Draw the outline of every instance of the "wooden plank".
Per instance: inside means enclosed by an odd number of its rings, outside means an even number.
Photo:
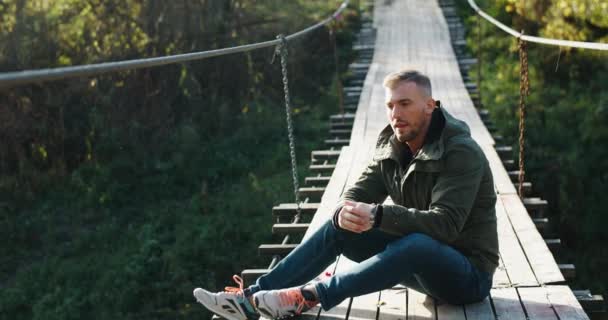
[[[453,305],[445,303],[440,303],[436,305],[437,319],[440,320],[452,320],[450,319],[459,320],[463,320],[467,319],[464,306],[460,305]]]
[[[407,309],[408,315],[407,320],[427,319],[436,319],[435,303],[433,299],[427,299],[426,295],[411,289],[408,289],[408,298]]]
[[[338,158],[340,154],[340,150],[315,150],[311,152],[311,159],[314,160],[321,160],[336,159]],[[347,130],[345,129],[335,129],[338,130]]]
[[[576,270],[574,265],[572,264],[558,264],[558,268],[559,268],[563,276],[567,279],[572,279],[576,277]]]
[[[344,146],[349,145],[350,141],[349,139],[333,138],[331,139],[327,139],[325,140],[325,144],[329,146]]]
[[[244,281],[244,284],[247,286],[254,283],[259,277],[268,273],[272,269],[246,269],[241,272],[241,276]]]
[[[319,173],[330,173],[334,171],[336,167],[336,165],[332,164],[321,164],[317,165],[310,165],[309,168],[312,172]]]
[[[331,123],[330,127],[333,129],[348,129],[352,128],[353,124],[354,123],[348,122],[342,123],[336,122],[335,123]]]
[[[502,163],[505,169],[508,170],[514,170],[517,166],[517,165],[513,159],[502,159]]]
[[[497,226],[499,238],[499,251],[504,264],[505,269],[510,281],[510,286],[534,286],[539,284],[528,261],[507,215],[502,201],[498,200],[495,207],[497,219]]]
[[[538,232],[534,224],[528,215],[519,197],[513,193],[508,195],[500,195],[498,200],[503,202],[506,213],[523,249],[529,263],[540,284],[547,284],[565,281],[554,258],[540,234]]]
[[[545,239],[545,242],[550,250],[554,255],[559,252],[559,251],[561,248],[561,239]]]
[[[497,267],[493,276],[493,282],[492,287],[495,288],[507,287],[511,287],[511,282],[508,276],[504,262],[502,256],[502,254],[499,254],[499,264]]]
[[[325,190],[325,187],[300,187],[299,189],[300,195],[302,199],[309,198],[313,201],[318,201],[322,196]]]
[[[481,146],[484,153],[489,162],[493,177],[496,190],[499,194],[518,194],[509,176],[495,150],[489,146]]]
[[[529,195],[532,191],[532,183],[530,182],[524,181],[523,186],[523,188],[524,196]],[[515,188],[518,189],[519,187],[519,183],[516,181],[513,183]],[[503,164],[504,166],[504,162],[503,160]]]
[[[407,289],[389,289],[381,291],[380,296],[380,300],[378,304],[378,319],[395,320],[405,320],[407,317]]]
[[[489,320],[494,319],[494,314],[491,305],[490,300],[487,296],[485,299],[480,302],[465,305],[464,307],[465,309],[467,320]]]
[[[606,312],[606,305],[602,295],[593,294],[588,290],[572,290],[572,292],[578,301],[586,312],[599,313]]]
[[[330,116],[330,121],[338,121],[340,122],[347,119],[352,121],[355,117],[355,114],[349,113],[340,114],[342,113],[338,114],[335,114]]]
[[[522,303],[529,319],[538,320],[551,320],[558,319],[556,314],[550,301],[549,301],[547,293],[543,287],[532,287],[528,288],[517,288]]]
[[[296,244],[263,244],[259,246],[258,250],[260,255],[286,255],[294,249],[298,245]]]
[[[517,292],[515,288],[500,288],[498,289],[492,289],[491,292],[492,303],[495,311],[497,320],[517,320],[519,319],[523,320],[527,318],[524,311]]]
[[[352,303],[349,314],[348,319],[377,319],[378,311],[379,310],[380,292],[372,293],[353,298]]]
[[[348,129],[331,129],[329,135],[334,138],[338,137],[341,138],[347,137],[349,138],[352,132],[352,130]],[[337,158],[337,157],[338,156],[334,157]]]
[[[542,234],[545,229],[546,229],[549,222],[549,219],[547,218],[532,218],[532,220],[535,225],[537,229]]]
[[[523,203],[526,209],[530,214],[531,216],[536,218],[540,218],[544,217],[544,213],[546,209],[548,206],[548,202],[545,200],[538,198],[524,198]]]
[[[547,296],[553,307],[560,319],[571,319],[588,320],[589,318],[578,301],[571,290],[568,286],[549,286],[545,288],[548,294]]]
[[[292,216],[296,214],[297,210],[297,204],[293,203],[284,203],[277,206],[273,207],[272,212],[274,216]],[[320,205],[319,203],[301,203],[300,205],[301,211],[303,215],[313,215],[318,209]]]
[[[314,177],[306,177],[305,179],[305,183],[306,185],[321,186],[325,186],[329,183],[330,177],[331,176],[318,176]]]
[[[272,233],[275,234],[288,234],[301,233],[305,233],[309,226],[309,223],[277,223],[273,225],[272,229]]]

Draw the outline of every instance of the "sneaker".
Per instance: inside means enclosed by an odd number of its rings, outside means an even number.
[[[319,302],[318,300],[308,300],[303,296],[301,287],[293,287],[293,288],[277,290],[264,291],[260,291],[254,294],[254,302],[257,308],[258,312],[271,319],[276,319],[299,315],[308,310],[316,306]]]
[[[243,289],[243,281],[238,275],[234,275],[233,278],[236,283],[239,284],[239,287],[226,287],[224,292],[213,293],[200,288],[196,288],[193,293],[197,301],[205,306],[209,310],[219,316],[229,320],[256,320],[260,317],[248,299],[244,294]]]

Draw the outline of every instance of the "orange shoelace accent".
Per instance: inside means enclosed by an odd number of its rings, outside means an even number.
[[[301,293],[299,289],[292,289],[281,292],[279,296],[282,305],[293,306],[297,305],[296,315],[298,315],[302,313],[305,307],[309,309],[317,305],[318,302],[314,301],[307,301]]]
[[[237,275],[233,275],[233,279],[239,286],[240,287],[236,287],[226,286],[224,290],[225,292],[234,293],[241,295],[243,294],[244,290],[244,283],[242,279],[242,278]]]

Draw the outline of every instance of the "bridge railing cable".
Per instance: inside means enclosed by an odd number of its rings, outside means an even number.
[[[281,39],[276,39],[262,42],[226,48],[197,52],[150,58],[137,59],[84,65],[43,69],[18,71],[14,72],[0,73],[0,88],[12,87],[26,84],[78,77],[94,76],[106,73],[159,66],[176,63],[198,60],[225,55],[255,50],[280,45]],[[347,6],[350,0],[345,0],[332,15],[313,25],[289,35],[284,38],[287,42],[303,36],[325,25],[338,17]]]
[[[480,9],[477,5],[474,0],[467,0],[471,8],[488,21],[509,34],[524,41],[563,47],[571,47],[598,50],[608,50],[608,43],[603,43],[589,42],[565,40],[548,38],[525,35],[516,31],[500,22]]]

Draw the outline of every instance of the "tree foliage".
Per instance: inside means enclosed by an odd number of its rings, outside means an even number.
[[[198,286],[221,290],[232,274],[249,267],[264,267],[269,262],[257,256],[255,247],[270,238],[270,207],[280,201],[292,201],[281,77],[278,63],[270,64],[273,48],[267,49],[175,65],[31,85],[0,91],[0,234],[5,235],[0,245],[0,319],[162,318],[211,317],[192,298],[192,289]],[[7,0],[0,3],[0,72],[130,59],[213,49],[272,39],[279,33],[289,34],[311,24],[335,10],[341,1],[232,0],[228,1],[82,1],[66,0],[44,1]],[[326,116],[337,111],[332,53],[326,29],[321,29],[304,39],[290,44],[289,67],[300,171],[306,166],[306,156],[323,137]],[[352,42],[351,29],[358,24],[358,11],[350,8],[338,24],[338,42],[343,45]],[[341,49],[342,61],[346,62],[353,53]]]

